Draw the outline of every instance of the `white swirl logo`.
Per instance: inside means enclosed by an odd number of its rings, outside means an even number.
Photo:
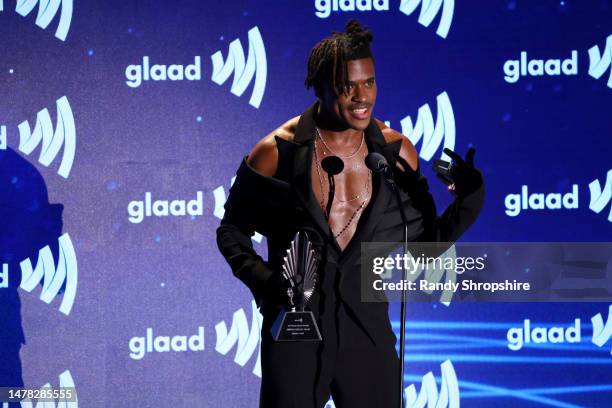
[[[610,305],[608,311],[608,315],[606,323],[604,324],[602,314],[598,313],[591,318],[592,325],[593,331],[592,339],[592,343],[599,347],[603,347],[606,343],[612,336],[612,305]],[[612,349],[611,352],[612,355]]]
[[[455,146],[456,130],[453,109],[449,98],[447,92],[443,92],[437,96],[437,118],[435,124],[431,109],[428,104],[424,104],[419,108],[416,122],[414,125],[410,116],[407,116],[400,121],[401,127],[401,132],[416,146],[418,142],[422,140],[419,155],[422,159],[429,161],[437,151],[446,148],[453,150]],[[441,157],[446,160],[450,159],[443,152]],[[389,126],[390,122],[384,122]]]
[[[3,263],[2,265],[2,269],[0,272],[0,289],[4,289],[9,287],[8,274],[8,264]]]
[[[610,68],[610,72],[607,84],[608,88],[612,88],[612,67],[611,69],[612,61],[612,34],[607,37],[605,46],[601,52],[598,46],[596,44],[588,50],[589,60],[589,75],[596,79],[598,79]]]
[[[65,283],[65,287],[63,297],[59,309],[62,314],[69,315],[71,311],[76,297],[78,274],[78,269],[75,251],[69,235],[66,233],[59,237],[59,254],[58,265],[56,267],[50,247],[47,245],[39,251],[38,260],[34,269],[31,261],[28,257],[20,263],[22,275],[20,287],[27,292],[31,292],[39,285],[41,280],[43,280],[43,288],[39,298],[49,305],[60,292]]]
[[[215,326],[216,336],[217,336],[215,350],[225,356],[236,345],[236,353],[233,361],[243,367],[251,358],[253,354],[257,351],[257,358],[252,371],[256,376],[261,377],[260,348],[260,329],[263,319],[257,308],[256,302],[252,301],[252,321],[250,331],[247,318],[243,309],[241,308],[233,314],[233,318],[230,331],[228,332],[226,323],[222,321]]]
[[[267,76],[267,64],[265,48],[259,29],[255,27],[248,31],[249,47],[248,56],[245,63],[244,51],[241,43],[239,39],[234,40],[230,44],[227,58],[224,62],[222,52],[218,51],[211,56],[213,68],[211,80],[217,84],[221,85],[226,82],[233,72],[234,75],[231,90],[232,94],[239,96],[243,94],[251,82],[254,75],[255,81],[252,94],[249,103],[256,108],[260,106],[265,89]]]
[[[0,126],[0,150],[6,150],[7,148],[7,135],[6,126],[2,125],[4,126]]]
[[[589,208],[596,213],[602,212],[607,205],[612,201],[612,168],[607,173],[605,184],[603,190],[598,179],[596,179],[589,183],[590,197]],[[612,205],[608,216],[608,220],[612,223]]]
[[[425,27],[429,27],[437,15],[441,12],[441,16],[436,33],[439,37],[446,38],[450,29],[454,12],[454,0],[402,0],[399,9],[403,14],[410,15],[416,10],[419,5],[421,5],[420,13],[418,18],[418,22]]]
[[[61,163],[58,170],[58,174],[64,178],[68,178],[74,161],[76,146],[76,132],[74,118],[70,105],[65,95],[56,101],[57,109],[57,124],[54,131],[49,111],[45,108],[38,113],[33,133],[27,120],[18,125],[20,139],[19,144],[19,150],[27,155],[31,154],[39,145],[42,145],[38,160],[42,165],[47,166],[56,158],[63,146],[63,153]],[[6,140],[6,129],[2,129],[4,136]]]
[[[429,372],[423,377],[419,394],[417,395],[415,386],[411,385],[405,389],[405,393],[406,406],[414,408],[435,407],[444,408],[442,407],[457,408],[460,406],[460,396],[459,387],[456,374],[453,366],[450,360],[446,360],[441,365],[441,378],[440,392],[438,389],[435,378],[432,372]]]
[[[55,32],[55,37],[64,42],[69,32],[73,11],[73,0],[18,0],[15,8],[15,12],[26,18],[38,4],[38,11],[35,24],[42,29],[46,29],[57,14],[61,7],[60,18],[59,23]],[[3,11],[3,4],[0,0],[0,11]]]
[[[453,366],[450,360],[446,360],[441,365],[441,372],[442,376],[440,390],[439,392],[434,375],[430,372],[423,376],[420,391],[417,396],[416,387],[412,384],[404,389],[405,402],[404,406],[408,408],[422,408],[426,407],[447,408],[458,408],[460,405],[460,392],[456,374]],[[324,408],[335,408],[334,402],[330,399],[326,404]]]

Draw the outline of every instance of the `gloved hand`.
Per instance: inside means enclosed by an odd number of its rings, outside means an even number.
[[[475,148],[470,148],[466,154],[465,161],[455,152],[445,147],[444,152],[453,160],[450,162],[438,159],[434,160],[433,170],[437,173],[436,176],[444,183],[448,185],[449,191],[453,192],[458,197],[464,197],[472,193],[482,186],[483,180],[481,172],[474,167],[474,162]]]

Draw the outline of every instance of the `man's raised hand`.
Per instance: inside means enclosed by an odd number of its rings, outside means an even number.
[[[481,172],[474,167],[474,162],[475,148],[470,148],[466,155],[465,160],[455,152],[445,147],[444,152],[453,160],[450,162],[438,159],[434,159],[433,169],[436,173],[436,176],[444,183],[449,186],[449,190],[459,197],[463,197],[472,193],[482,186],[483,180]]]

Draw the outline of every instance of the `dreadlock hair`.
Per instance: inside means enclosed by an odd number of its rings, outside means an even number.
[[[365,58],[373,58],[370,47],[373,37],[372,33],[357,20],[350,20],[345,27],[345,32],[333,32],[332,35],[318,42],[312,49],[308,59],[308,70],[305,82],[306,89],[313,87],[316,95],[320,97],[323,87],[329,82],[336,95],[344,94],[348,78],[347,63],[350,60]]]

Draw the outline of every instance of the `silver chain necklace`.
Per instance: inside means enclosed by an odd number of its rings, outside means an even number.
[[[321,174],[321,167],[318,158],[316,137],[314,143],[315,166],[320,184],[321,195],[320,206],[324,213],[326,208],[324,200],[323,185],[323,180]],[[353,213],[348,221],[341,230],[337,234],[332,231],[334,238],[337,238],[345,232],[352,223],[356,216],[364,207],[369,198],[365,198],[355,211]],[[371,172],[368,168],[368,179],[365,186],[365,192],[357,195],[348,200],[342,200],[338,199],[338,201],[344,203],[356,200],[361,197],[364,193],[367,195],[369,192],[369,187],[371,179]],[[363,138],[362,143],[357,151],[352,154],[353,157],[361,148],[363,144]],[[324,144],[330,151],[335,154],[325,143],[321,137]],[[329,194],[329,186],[328,188],[328,196]]]
[[[333,154],[343,159],[350,158],[354,157],[361,149],[363,147],[365,138],[365,133],[366,132],[362,131],[362,138],[360,143],[357,149],[352,153],[346,156],[343,156],[333,151],[327,144],[321,135],[318,129],[318,127],[315,127],[316,134],[321,140],[324,146]]]

